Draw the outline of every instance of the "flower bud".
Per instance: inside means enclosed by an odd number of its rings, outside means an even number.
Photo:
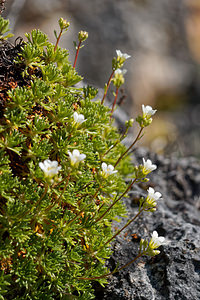
[[[78,34],[78,38],[80,42],[81,42],[85,41],[88,37],[88,32],[84,31],[80,31]]]
[[[61,18],[59,20],[59,25],[61,30],[67,30],[70,25],[70,22],[67,22],[65,19]]]
[[[118,89],[122,84],[123,84],[125,80],[124,81],[124,76],[123,76],[127,71],[126,69],[120,70],[122,69],[117,69],[114,74],[113,83]]]
[[[154,256],[160,254],[160,251],[158,250],[153,250],[152,252],[152,256]]]
[[[128,128],[132,127],[133,123],[134,123],[134,119],[132,118],[129,120],[125,121],[125,126]]]

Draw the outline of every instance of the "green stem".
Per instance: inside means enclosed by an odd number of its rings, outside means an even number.
[[[95,199],[99,191],[102,187],[103,186],[99,186],[95,193],[95,194],[91,197]]]
[[[67,177],[66,183],[57,201],[58,203],[59,205],[61,201],[61,199],[67,187],[71,174],[69,173]]]
[[[98,211],[99,213],[101,209],[105,204],[106,203],[101,203],[103,204],[99,207]]]
[[[96,181],[92,181],[90,182],[84,186],[82,187],[78,190],[75,192],[78,193],[80,191],[82,191],[90,185]]]
[[[115,70],[113,70],[111,74],[107,83],[106,89],[103,96],[103,97],[101,102],[102,106],[105,100],[106,94],[107,96],[108,89],[110,85],[112,78],[114,74]]]
[[[99,222],[112,208],[118,201],[122,199],[124,195],[128,192],[135,182],[136,182],[137,178],[135,178],[127,188],[122,194],[122,195],[113,202],[112,205],[110,205],[108,209],[95,221],[95,223]]]
[[[80,214],[85,211],[85,210],[88,206],[88,205],[82,209],[74,218],[67,223],[67,227],[69,225],[74,221],[75,221]],[[95,198],[97,194],[101,187],[100,185],[99,187],[95,193],[92,197],[93,198]],[[90,184],[92,183],[90,183],[85,186],[88,186]],[[93,219],[95,215],[94,215],[91,220]]]
[[[90,220],[90,224],[91,224],[93,219],[95,218],[96,214],[94,214]],[[104,205],[106,203],[104,203],[99,207],[98,212],[99,213],[101,209]]]
[[[67,177],[67,180],[65,185],[59,197],[56,202],[51,205],[45,209],[45,212],[47,212],[54,207],[57,202],[59,206],[60,205],[61,199],[67,187],[71,174],[69,173]]]
[[[103,157],[109,153],[121,140],[117,140],[114,145],[113,145],[104,153]]]
[[[45,187],[45,189],[43,193],[34,206],[30,208],[30,209],[26,211],[21,215],[19,213],[18,217],[21,218],[22,218],[28,214],[28,213],[33,212],[34,208],[38,206],[45,196],[47,192],[48,188],[48,184],[46,182]]]
[[[86,207],[84,207],[75,217],[66,224],[66,226],[68,226],[76,220],[81,214],[81,213],[85,211],[85,208],[88,208]]]
[[[47,193],[48,188],[48,184],[46,182],[45,187],[45,189],[43,193],[40,198],[40,200],[39,198],[35,205],[36,208],[41,202]]]
[[[121,160],[129,151],[135,144],[138,140],[139,139],[141,134],[143,130],[143,127],[141,127],[139,132],[136,138],[132,144],[130,146],[119,158],[115,164],[114,167],[116,167]]]
[[[57,184],[53,186],[54,188],[57,187],[67,179],[69,175],[67,175],[67,176],[62,179],[64,180],[59,181]]]

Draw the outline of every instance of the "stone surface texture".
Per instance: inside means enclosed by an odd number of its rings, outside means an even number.
[[[160,247],[160,254],[152,258],[148,257],[143,257],[128,267],[110,277],[108,285],[104,288],[96,286],[96,299],[109,300],[162,300],[166,299],[173,300],[196,300],[200,299],[200,164],[198,160],[193,158],[166,158],[149,152],[142,147],[133,152],[133,161],[138,164],[142,163],[142,157],[151,159],[153,163],[157,164],[158,169],[151,173],[149,182],[133,188],[130,193],[130,198],[125,200],[128,211],[128,218],[133,217],[137,213],[138,201],[139,197],[147,195],[146,189],[150,186],[162,193],[163,199],[158,201],[157,210],[153,213],[145,213],[118,236],[116,240],[113,244],[113,255],[109,262],[110,269],[113,270],[117,265],[122,266],[134,258],[138,252],[140,238],[150,238],[150,234],[155,230],[162,236],[166,238],[166,245]],[[121,223],[114,224],[120,229],[127,221],[125,218]]]

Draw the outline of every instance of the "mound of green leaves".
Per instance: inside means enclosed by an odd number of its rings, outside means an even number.
[[[12,63],[19,70],[18,78],[13,78],[10,88],[1,100],[2,109],[0,123],[0,299],[93,299],[92,280],[83,280],[87,278],[101,276],[109,271],[105,266],[105,262],[111,255],[109,244],[103,246],[112,236],[111,226],[113,221],[126,214],[124,206],[120,200],[104,215],[106,211],[118,196],[127,189],[123,178],[132,171],[128,158],[123,159],[117,167],[118,172],[109,176],[103,176],[102,167],[102,162],[114,165],[117,160],[127,149],[119,142],[120,136],[116,128],[112,125],[113,121],[110,117],[110,109],[101,104],[99,100],[95,100],[97,90],[89,86],[78,88],[74,85],[82,79],[68,60],[68,51],[50,43],[46,35],[38,30],[33,30],[30,34],[26,34],[27,42],[22,42],[19,48],[19,52]],[[53,178],[48,178],[38,164],[46,160],[57,161],[61,168]],[[68,155],[76,149],[87,156],[84,160],[73,166]],[[85,120],[81,124],[75,123],[74,112],[84,115]],[[2,28],[5,20],[0,19],[1,37],[4,32]],[[106,281],[105,277],[97,280],[103,285]],[[2,46],[7,43],[5,39],[1,38]]]

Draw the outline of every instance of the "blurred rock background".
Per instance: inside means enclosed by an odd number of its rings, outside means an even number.
[[[111,70],[111,62],[117,48],[131,55],[131,59],[127,60],[125,66],[128,70],[126,76],[126,83],[120,95],[124,99],[121,105],[131,118],[141,111],[141,104],[150,105],[158,111],[151,126],[147,128],[145,137],[140,144],[148,146],[152,150],[163,154],[183,156],[193,155],[200,158],[200,28],[200,0],[34,0],[6,0],[6,8],[2,15],[10,19],[12,29],[16,35],[24,37],[24,33],[37,27],[49,35],[50,41],[55,42],[53,31],[58,28],[57,20],[62,17],[70,21],[71,25],[67,34],[63,36],[60,45],[70,50],[70,58],[73,63],[75,53],[72,42],[77,39],[77,33],[81,30],[89,31],[89,37],[80,53],[77,66],[78,71],[86,78],[86,82],[102,89],[110,74]],[[133,135],[138,131],[135,124]],[[112,92],[108,97],[112,101]]]

